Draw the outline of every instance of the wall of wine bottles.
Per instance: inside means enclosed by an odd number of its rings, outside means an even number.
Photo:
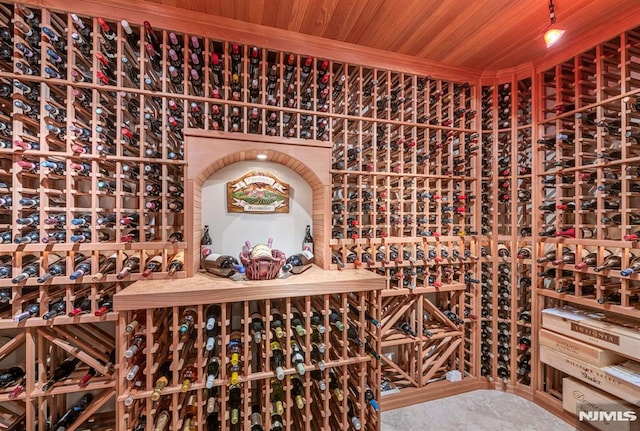
[[[342,54],[309,42],[298,48],[275,38],[269,47],[257,36],[206,25],[198,32],[171,12],[155,28],[140,9],[130,14],[125,9],[51,0],[46,10],[27,0],[26,6],[0,2],[0,329],[11,332],[13,341],[0,347],[0,369],[25,339],[27,364],[41,370],[11,405],[15,415],[44,431],[46,414],[55,422],[81,399],[43,396],[40,391],[59,363],[79,353],[62,342],[118,318],[110,309],[111,296],[137,279],[185,278],[183,250],[194,249],[182,239],[186,169],[184,135],[195,129],[228,134],[267,136],[332,146],[331,233],[321,239],[331,247],[332,269],[365,269],[386,276],[386,289],[378,296],[381,370],[404,394],[401,404],[421,399],[416,394],[455,386],[443,381],[447,372],[456,370],[474,383],[481,374],[494,382],[490,386],[538,394],[543,386],[558,395],[558,379],[549,379],[549,367],[538,368],[536,349],[539,309],[566,302],[637,317],[638,282],[636,278],[637,155],[640,68],[638,31],[629,31],[550,68],[489,79],[434,67],[434,78],[421,68],[367,54],[350,61]],[[129,415],[121,425],[133,429],[143,408],[154,422],[160,415],[151,400],[156,370],[137,383],[117,383],[118,408]],[[147,314],[140,333],[172,355],[182,352],[179,329],[184,307],[177,306],[163,315]],[[166,404],[191,411],[199,428],[206,424],[208,389],[200,382],[192,399],[179,393],[182,365],[173,360]],[[85,356],[63,383],[65,393],[85,394],[78,380],[89,365],[109,382],[104,351]],[[271,381],[252,371],[241,391],[242,412],[250,412],[253,396],[270,401]],[[249,345],[249,315],[256,307],[265,320],[271,316],[269,300],[241,302],[246,352]],[[134,339],[121,330],[133,316],[133,309],[106,333],[126,350]],[[93,392],[85,418],[101,417],[100,393]],[[223,304],[221,333],[231,332],[231,302]],[[339,425],[348,424],[349,404],[341,401]],[[221,427],[230,427],[230,411],[219,405]],[[196,331],[196,354],[204,354],[204,332]],[[357,362],[337,365],[341,377],[361,365]],[[296,413],[289,397],[284,421],[290,425]],[[316,393],[310,380],[304,380],[305,397]],[[153,325],[163,325],[168,338],[160,338]],[[168,418],[174,428],[185,419],[174,415]],[[307,403],[302,417],[316,417]],[[50,335],[49,328],[74,333]],[[285,307],[303,305],[286,298]],[[13,386],[0,393],[8,401]],[[207,307],[195,307],[201,320]],[[298,383],[285,382],[286,394]],[[342,295],[340,313],[349,309]],[[326,416],[320,427],[331,429]]]
[[[409,288],[417,305],[433,299],[422,294],[444,285],[435,308],[456,317],[473,315],[476,297],[470,284],[464,300],[454,300],[455,294],[475,272],[476,242],[463,236],[476,234],[476,156],[475,87],[462,80],[458,82],[337,61],[224,40],[184,31],[162,30],[128,17],[123,21],[7,4],[4,13],[9,25],[7,68],[1,69],[12,104],[7,104],[12,136],[19,136],[26,145],[10,142],[12,172],[32,178],[33,193],[17,192],[18,177],[6,185],[20,206],[12,206],[12,215],[37,228],[18,229],[25,241],[86,241],[86,247],[111,247],[118,274],[133,259],[128,280],[141,279],[142,268],[152,265],[155,278],[167,275],[183,261],[181,232],[183,228],[184,157],[183,134],[186,128],[332,142],[333,146],[334,201],[333,250],[337,262],[346,262],[354,238],[368,239],[362,246],[377,249],[374,270],[386,274],[391,281],[402,279],[402,296]],[[473,336],[467,336],[466,350],[440,347],[451,356],[450,367],[474,375]],[[51,172],[61,177],[49,190],[35,187],[38,181],[52,181]],[[442,237],[442,245],[437,242],[421,251],[422,238]],[[434,249],[445,261],[417,258],[422,253],[433,254]],[[443,378],[446,367],[439,365],[439,371],[420,382]],[[407,260],[401,264],[389,255],[400,249]],[[416,328],[424,323],[414,306],[412,321]],[[133,256],[127,251],[129,240],[140,241]],[[92,272],[99,270],[100,254],[92,255]],[[412,286],[434,286],[422,292]]]
[[[538,210],[533,222],[539,227],[533,231],[533,284],[540,309],[568,304],[638,319],[640,287],[636,274],[639,268],[637,254],[638,224],[638,168],[640,164],[637,151],[640,110],[637,97],[640,92],[640,30],[636,28],[625,32],[539,73],[538,138],[534,156],[536,171],[534,201]],[[557,405],[562,396],[562,377],[567,376],[550,365],[542,364],[536,387],[540,397],[551,406]]]
[[[482,173],[481,196],[482,206],[481,231],[482,237],[481,254],[481,339],[480,348],[481,374],[499,388],[512,388],[524,394],[531,394],[531,300],[532,182],[532,151],[531,147],[533,118],[532,101],[532,79],[511,76],[482,86]]]
[[[301,295],[281,297],[278,280],[260,282],[259,286],[247,284],[240,288],[234,282],[199,273],[198,278],[208,278],[208,283],[199,293],[197,305],[162,307],[164,295],[175,304],[175,291],[155,294],[152,301],[145,301],[143,293],[157,291],[163,284],[153,281],[141,282],[121,295],[119,337],[121,371],[123,375],[118,384],[118,430],[140,429],[143,423],[158,429],[247,429],[296,430],[379,429],[379,290],[384,287],[384,280],[374,275],[341,273],[327,274],[317,268],[297,276],[296,288],[288,292]],[[326,286],[338,284],[337,293],[327,294]],[[212,295],[225,301],[209,304]],[[195,299],[191,291],[182,303]],[[176,288],[187,294],[188,287]],[[242,297],[263,299],[234,300]]]
[[[333,143],[332,250],[333,268],[367,268],[386,277],[389,284],[382,304],[383,376],[403,391],[403,400],[434,381],[444,381],[447,371],[459,370],[462,375],[477,375],[476,357],[472,354],[477,343],[474,319],[477,307],[476,278],[478,207],[475,198],[478,194],[477,167],[478,138],[476,122],[476,87],[464,82],[460,83],[363,67],[345,66],[334,72],[332,99],[338,111],[356,117],[334,119],[330,137]],[[391,406],[393,394],[385,398]]]

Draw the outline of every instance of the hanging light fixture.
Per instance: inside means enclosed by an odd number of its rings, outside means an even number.
[[[545,33],[544,36],[545,43],[547,48],[549,48],[555,44],[563,35],[566,31],[555,26],[556,22],[556,18],[554,8],[553,0],[549,0],[550,24],[550,26]]]

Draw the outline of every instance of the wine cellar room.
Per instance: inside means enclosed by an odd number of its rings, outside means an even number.
[[[202,0],[27,0],[20,2],[0,1],[0,431],[221,431],[624,430],[640,430],[640,4],[637,0],[476,0],[472,1]]]

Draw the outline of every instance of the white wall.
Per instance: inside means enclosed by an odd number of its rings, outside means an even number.
[[[273,247],[282,251],[288,256],[301,250],[306,225],[311,225],[312,201],[312,190],[302,177],[287,167],[273,162],[256,160],[237,162],[218,171],[202,185],[202,225],[209,225],[214,253],[227,254],[237,258],[246,239],[253,244],[265,243],[270,236],[274,239]],[[286,214],[273,214],[228,213],[226,205],[226,183],[237,178],[254,169],[267,170],[290,186],[290,212]]]

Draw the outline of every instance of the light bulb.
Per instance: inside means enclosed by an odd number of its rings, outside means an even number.
[[[563,30],[555,28],[551,28],[545,32],[544,37],[545,43],[547,48],[549,48],[555,44],[563,35],[565,32],[565,30]]]

